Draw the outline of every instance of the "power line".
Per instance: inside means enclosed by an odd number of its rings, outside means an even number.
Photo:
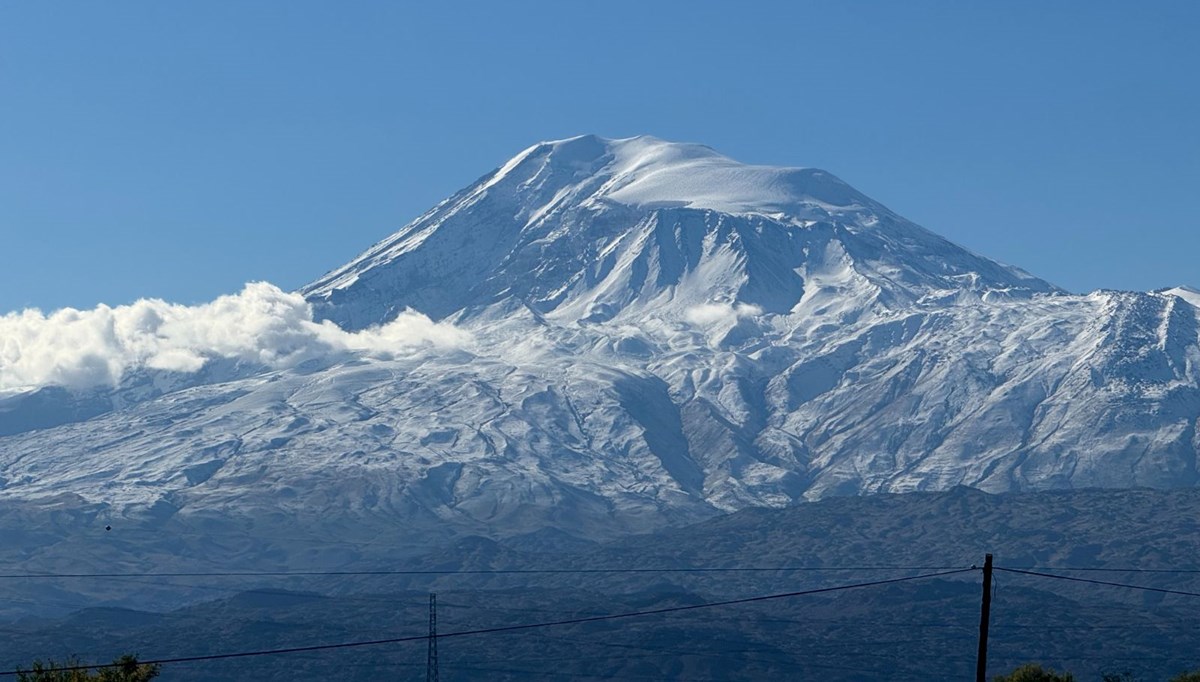
[[[1060,566],[1029,566],[1020,568],[1019,570],[1037,571],[1044,571],[1048,570],[1059,571],[1095,572],[1130,573],[1186,574],[1200,574],[1200,569],[1166,568],[1107,567],[1082,567]],[[1018,570],[1014,568],[1008,570]]]
[[[105,578],[99,579],[120,580],[122,585],[137,584],[166,589],[172,588],[216,592],[233,597],[251,595],[274,596],[298,599],[386,604],[391,607],[400,606],[424,606],[424,603],[410,602],[399,602],[379,596],[368,596],[360,594],[326,594],[278,589],[205,585],[191,583],[159,582],[120,577]],[[35,599],[0,595],[0,602],[6,602],[44,606],[49,605],[78,610],[93,608],[105,605],[96,601],[66,600],[40,597]]]
[[[1071,655],[1049,654],[1045,658],[1067,661],[1175,661],[1192,662],[1196,659],[1193,654],[1188,653],[1177,656],[1122,656],[1109,654],[1095,655]],[[993,655],[993,659],[1022,662],[1029,662],[1029,657],[1026,651],[1009,654],[1002,653]]]
[[[1075,623],[1057,624],[993,624],[992,630],[1048,630],[1052,631],[1071,630],[1086,630],[1091,631],[1102,630],[1106,631],[1137,630],[1175,630],[1185,627],[1191,627],[1195,623],[1187,622],[1180,622],[1163,621],[1151,623],[1134,623],[1114,625],[1100,625]]]
[[[538,671],[523,669],[463,666],[456,665],[446,667],[451,670],[469,672],[484,672],[510,674],[526,676],[551,677],[564,677],[576,679],[612,680],[612,676],[606,675],[597,675],[560,671]],[[622,678],[629,679],[661,680],[661,676],[641,675],[635,675],[627,673],[622,673]]]
[[[575,643],[592,646],[639,650],[649,653],[634,654],[626,653],[603,656],[590,655],[586,656],[574,655],[565,657],[506,659],[492,660],[491,663],[531,663],[590,662],[633,659],[667,655],[737,660],[752,663],[798,666],[802,669],[812,668],[867,673],[892,680],[908,679],[927,680],[927,675],[900,671],[894,668],[886,670],[870,669],[815,662],[808,658],[798,659],[794,654],[778,649],[716,649],[705,651],[682,650],[674,648],[600,642],[591,640],[554,637],[543,637],[540,641]],[[561,676],[594,679],[614,679],[613,675],[592,675],[584,673],[563,672],[546,672],[526,670],[518,671],[508,669],[468,667],[454,665],[445,667],[458,671],[517,672],[542,676]],[[401,662],[379,662],[367,664],[343,664],[338,667],[377,667],[394,666],[415,667],[420,664]],[[622,670],[620,679],[662,679],[661,676],[636,676]],[[785,658],[763,658],[752,656],[757,653],[773,653]],[[811,653],[805,656],[843,655],[824,651]],[[706,678],[685,678],[672,676],[672,679],[693,679],[699,681]],[[940,660],[954,660],[942,656]]]
[[[474,667],[464,664],[443,665],[447,670],[474,672],[504,672],[543,676],[561,676],[582,679],[599,679],[610,680],[614,679],[613,675],[590,674],[582,672],[569,672],[565,671],[555,672]],[[591,662],[629,658],[628,653],[620,656],[573,656],[569,658],[531,658],[489,660],[496,664],[555,663],[563,661]],[[338,663],[337,669],[399,667],[416,668],[426,664],[407,661],[388,660],[365,663]],[[638,675],[623,671],[620,679],[646,679],[661,680],[662,676]],[[692,680],[696,682],[706,682],[724,678],[702,678],[693,676],[685,677],[671,676],[677,680]],[[307,660],[319,661],[322,660],[308,655]],[[766,661],[771,664],[777,661]],[[647,658],[652,654],[644,654]]]
[[[565,574],[619,574],[696,573],[783,572],[924,571],[962,570],[962,565],[948,566],[894,566],[866,565],[862,566],[789,566],[767,567],[689,567],[667,568],[568,568],[546,569],[438,569],[364,570],[256,571],[169,572],[158,571],[111,573],[44,573],[0,574],[0,579],[99,579],[156,577],[161,578],[276,577],[337,577],[479,575]]]
[[[1168,594],[1187,596],[1200,597],[1200,592],[1193,592],[1121,583],[1069,576],[1058,575],[1020,569],[995,567],[995,570],[1018,574],[1028,575],[1074,582],[1132,589]]]
[[[711,658],[726,660],[735,660],[746,663],[760,663],[766,665],[787,665],[802,668],[815,668],[868,673],[881,676],[892,672],[890,679],[896,679],[893,671],[842,666],[826,663],[818,663],[806,657],[802,658],[780,650],[778,658],[772,659],[746,656],[737,651],[724,651],[716,653],[708,653],[644,647],[629,647],[646,652],[635,654],[625,653],[606,656],[577,656],[555,659],[522,659],[527,663],[550,663],[563,661],[582,662],[611,661],[615,660],[628,661],[637,658],[652,658],[665,655],[669,656]],[[622,672],[620,678],[625,680],[629,674]],[[604,679],[615,679],[611,674]],[[818,653],[812,655],[821,656],[829,654]],[[660,676],[654,679],[663,679]]]
[[[541,641],[562,642],[621,649],[631,649],[659,653],[701,657],[727,658],[737,656],[747,660],[774,663],[783,662],[776,659],[767,659],[754,657],[758,654],[795,657],[796,653],[773,646],[762,645],[758,648],[741,648],[737,649],[715,648],[704,651],[681,650],[673,646],[667,647],[638,644],[599,642],[581,639],[556,637],[543,637]],[[917,639],[857,640],[850,642],[822,643],[819,650],[805,652],[803,657],[823,657],[843,655],[849,648],[856,656],[869,657],[887,657],[887,654],[859,651],[863,647],[874,649],[883,646],[890,646],[947,641],[942,637],[926,637]],[[585,660],[577,655],[569,659],[526,659],[535,661],[558,660]],[[959,660],[974,660],[974,657],[960,657]],[[747,640],[746,645],[752,645],[755,643]],[[943,660],[956,658],[943,656]]]
[[[898,583],[960,574],[977,570],[973,568],[959,568],[952,570],[852,584],[737,599],[596,616],[583,617],[537,623],[456,631],[437,635],[439,639],[520,631],[551,627],[606,621],[710,608],[731,606]],[[353,648],[427,640],[429,635],[420,635],[394,638],[305,646],[146,660],[140,663],[148,665],[156,665],[240,658],[269,655],[278,655]],[[61,672],[109,668],[119,664],[109,664],[67,666],[45,670],[47,672]],[[0,676],[13,676],[19,674],[20,670],[0,671]]]

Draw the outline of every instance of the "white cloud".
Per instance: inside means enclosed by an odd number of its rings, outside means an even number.
[[[125,373],[138,367],[195,373],[211,358],[234,358],[278,368],[331,353],[355,351],[382,357],[411,351],[420,346],[459,347],[469,342],[468,334],[446,323],[436,323],[420,313],[406,311],[385,325],[357,332],[346,332],[330,322],[314,322],[311,308],[300,295],[283,291],[267,282],[248,283],[242,291],[196,307],[173,304],[157,299],[142,299],[130,305],[112,307],[101,305],[91,310],[62,309],[46,315],[36,309],[0,315],[0,390],[55,385],[77,388],[117,384]]]
[[[762,309],[755,305],[740,303],[734,305],[727,302],[713,302],[690,307],[684,311],[684,317],[686,321],[696,326],[707,327],[722,324],[734,324],[739,318],[748,317],[754,317],[762,315]]]

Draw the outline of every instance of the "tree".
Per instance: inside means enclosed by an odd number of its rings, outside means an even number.
[[[18,672],[17,682],[148,682],[159,675],[160,669],[159,665],[139,664],[136,657],[132,655],[124,655],[107,667],[103,667],[93,671],[82,667],[77,659],[69,659],[65,662],[57,663],[51,660],[44,663],[39,660],[33,663],[31,670]]]
[[[1200,682],[1200,670],[1182,673],[1170,679],[1170,682]]]
[[[1069,673],[1059,673],[1051,669],[1043,669],[1041,665],[1032,663],[1021,666],[1007,675],[1001,675],[993,678],[993,682],[1075,682],[1075,678]]]

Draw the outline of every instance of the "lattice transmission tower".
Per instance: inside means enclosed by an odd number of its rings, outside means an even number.
[[[429,598],[429,616],[426,682],[439,682],[437,642],[437,628],[436,597],[436,593],[430,593]]]

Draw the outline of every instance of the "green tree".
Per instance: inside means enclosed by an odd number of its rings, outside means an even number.
[[[1041,665],[1032,663],[1021,666],[1007,675],[1000,675],[993,678],[993,682],[1075,682],[1074,676],[1069,673],[1059,673],[1051,669],[1044,669]]]
[[[17,682],[148,682],[159,675],[160,669],[158,665],[139,664],[135,655],[124,655],[107,667],[100,668],[94,671],[82,667],[78,660],[72,659],[59,663],[51,660],[46,662],[35,661],[29,671],[18,672]]]
[[[1185,672],[1171,678],[1170,682],[1200,682],[1200,670],[1195,671]]]

